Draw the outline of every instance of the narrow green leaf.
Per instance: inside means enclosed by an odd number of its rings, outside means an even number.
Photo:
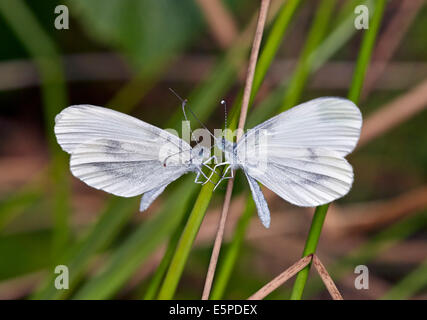
[[[159,245],[176,229],[185,213],[189,201],[197,190],[199,186],[193,182],[194,177],[189,175],[185,177],[183,182],[178,189],[171,193],[167,199],[163,209],[152,218],[140,225],[136,231],[127,238],[123,244],[116,249],[102,270],[94,277],[84,284],[74,297],[76,299],[105,299],[113,296],[123,285],[155,248]]]
[[[162,282],[169,266],[172,260],[174,252],[175,252],[178,245],[179,240],[185,226],[185,223],[188,217],[184,216],[181,222],[180,226],[177,227],[169,241],[165,253],[160,263],[151,279],[143,298],[145,300],[151,300],[155,299],[158,294],[159,289]]]
[[[379,0],[375,2],[375,8],[370,27],[365,34],[362,41],[360,53],[358,57],[352,83],[349,92],[348,98],[357,104],[359,99],[365,74],[370,62],[370,58],[374,44],[377,35],[384,11],[386,0]],[[303,256],[315,253],[323,225],[329,205],[329,203],[316,208],[309,233],[307,238]],[[302,296],[303,292],[308,276],[310,265],[309,265],[299,272],[296,278],[292,292],[291,297],[292,300],[300,300]]]
[[[49,37],[35,17],[24,1],[20,0],[13,1],[0,1],[0,13],[26,49],[29,53],[34,61],[40,73],[42,94],[44,108],[45,128],[50,150],[52,155],[52,162],[51,175],[55,186],[50,197],[52,200],[52,208],[54,224],[54,234],[53,241],[54,251],[58,256],[64,248],[68,240],[70,233],[68,222],[69,212],[69,183],[66,172],[68,171],[67,158],[57,145],[53,130],[55,117],[58,112],[67,105],[67,93],[65,83],[65,78],[59,53],[54,42]]]
[[[403,219],[387,227],[358,247],[350,252],[344,257],[332,264],[328,266],[328,272],[333,276],[334,281],[338,281],[349,273],[354,272],[355,266],[362,264],[366,265],[378,255],[390,249],[403,240],[420,231],[425,229],[427,226],[427,212],[424,211]],[[316,294],[325,289],[323,282],[319,278],[315,278],[310,281],[305,294],[308,298],[312,297]]]
[[[33,295],[32,299],[62,299],[70,295],[83,275],[92,257],[98,252],[110,244],[130,217],[136,213],[138,201],[137,199],[124,199],[113,197],[108,202],[100,218],[90,231],[87,236],[78,243],[68,250],[60,260],[62,264],[67,265],[70,271],[69,278],[69,282],[70,290],[57,290],[54,286],[54,282],[55,274],[50,274],[43,283],[39,290]]]
[[[159,299],[172,299],[177,287],[183,271],[194,240],[196,236],[212,196],[213,188],[213,184],[206,184],[201,190],[191,213],[189,219],[181,237],[176,251],[172,260],[159,294]],[[272,30],[267,39],[267,44],[260,55],[263,57],[262,64],[257,64],[255,75],[257,85],[257,89],[251,88],[252,95],[255,95],[272,61],[279,46],[276,41],[270,39],[279,39],[284,33],[299,1],[291,0],[289,3],[284,5],[273,25]],[[237,98],[230,113],[231,119],[229,129],[234,130],[237,126],[237,121],[239,114],[239,109],[241,98]],[[216,183],[218,177],[214,176],[213,182]]]
[[[255,209],[255,204],[253,200],[251,200],[249,196],[249,201],[247,201],[246,206],[239,220],[237,225],[230,245],[225,252],[223,257],[221,257],[211,294],[209,299],[216,300],[222,299],[223,295],[225,291],[230,278],[240,250],[242,243],[243,243],[246,230],[249,224]]]
[[[284,96],[289,98],[292,94],[292,99],[287,101],[281,106],[280,111],[281,113],[292,106],[291,101],[292,100],[296,103],[300,98],[303,87],[307,80],[309,74],[311,74],[321,66],[318,61],[325,62],[336,52],[332,50],[328,51],[326,55],[324,49],[324,43],[334,43],[335,51],[345,44],[352,32],[353,28],[346,33],[341,32],[349,23],[351,17],[351,26],[353,19],[353,11],[336,29],[322,42],[321,42],[327,27],[326,18],[332,14],[334,7],[334,1],[323,1],[309,31],[309,39],[303,49],[303,54],[301,55],[296,69],[292,75],[289,86],[284,89],[286,82],[268,97],[266,102],[262,103],[249,117],[248,122],[250,127],[254,126],[267,118],[276,112],[283,98],[283,91],[285,92]],[[221,299],[224,291],[237,258],[240,245],[243,241],[247,226],[252,213],[248,212],[249,208],[253,207],[253,201],[249,198],[246,203],[246,208],[238,223],[239,227],[233,236],[231,244],[224,257],[224,261],[220,264],[213,288],[213,293],[212,297],[215,299]],[[295,93],[289,93],[295,86],[299,88]],[[292,83],[297,83],[297,85],[292,85]]]
[[[381,299],[384,300],[402,300],[409,299],[423,289],[427,287],[427,259],[425,259],[417,268],[407,275],[397,284],[392,287]]]

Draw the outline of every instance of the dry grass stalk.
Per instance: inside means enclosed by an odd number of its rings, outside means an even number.
[[[300,271],[309,264],[312,260],[312,255],[304,257],[299,260],[283,272],[252,295],[247,300],[259,300],[263,299],[267,296]]]
[[[251,296],[247,300],[259,300],[263,299],[300,271],[310,263],[313,262],[315,267],[326,287],[331,296],[335,300],[343,300],[342,296],[336,286],[326,269],[319,259],[316,255],[309,255],[302,258],[295,263]]]
[[[255,70],[265,24],[267,17],[270,0],[262,0],[260,9],[259,16],[252,47],[246,79],[238,127],[237,140],[239,140],[242,134],[247,115]],[[227,186],[227,190],[216,238],[208,269],[208,271],[202,296],[202,300],[208,300],[214,276],[224,232],[228,211],[231,200],[231,195],[234,183],[234,179],[230,179]]]
[[[313,258],[313,264],[320,276],[327,289],[331,296],[334,300],[343,300],[343,298],[329,274],[324,266],[316,255],[314,255]]]
[[[231,201],[231,197],[234,183],[234,179],[230,179],[228,183],[224,202],[223,207],[221,214],[219,225],[215,239],[214,245],[209,265],[205,283],[202,296],[202,300],[207,300],[209,297],[216,268],[218,258],[223,238],[225,229],[225,224]]]

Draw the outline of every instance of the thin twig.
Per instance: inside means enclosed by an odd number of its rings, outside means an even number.
[[[259,300],[263,299],[289,279],[309,264],[312,260],[312,254],[302,258],[295,263],[275,278],[264,286],[254,294],[247,299],[249,300]]]
[[[243,131],[247,115],[251,93],[255,70],[257,62],[259,50],[261,42],[264,29],[265,22],[270,2],[270,0],[262,0],[261,5],[259,19],[254,38],[248,69],[245,85],[240,116],[238,127],[239,128],[236,140],[238,141],[243,133]]]
[[[334,300],[343,300],[343,298],[332,279],[324,266],[316,255],[313,255],[313,264],[316,269],[318,272],[327,289],[331,296]]]
[[[302,258],[271,281],[264,286],[254,294],[247,299],[250,300],[259,300],[263,299],[304,268],[312,261],[315,267],[326,287],[331,296],[335,300],[343,300],[342,296],[336,286],[326,269],[319,259],[316,255],[309,255]]]
[[[223,238],[225,228],[225,224],[227,217],[231,200],[231,197],[234,183],[234,179],[230,179],[228,183],[224,202],[222,210],[219,224],[216,236],[208,270],[205,282],[205,284],[202,296],[202,300],[207,300],[209,297],[216,268],[218,258]]]
[[[244,92],[236,140],[238,141],[241,137],[246,119],[253,82],[254,75],[263,33],[268,11],[270,0],[262,0],[260,10],[257,26],[253,42],[245,84]],[[234,179],[230,179],[227,186],[227,189],[222,212],[214,245],[209,265],[202,297],[203,300],[207,300],[209,297],[215,272],[223,237],[226,221],[231,200],[231,196],[234,183]]]

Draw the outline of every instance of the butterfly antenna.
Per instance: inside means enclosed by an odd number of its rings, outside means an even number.
[[[185,110],[186,105],[188,101],[187,99],[184,99],[179,96],[172,88],[169,88],[170,91],[181,101],[182,105],[181,104],[182,108],[183,114],[186,121],[188,121],[188,120]],[[191,127],[190,130],[191,132]]]
[[[227,128],[227,107],[226,102],[225,100],[221,100],[221,103],[224,107],[224,130],[228,129]]]
[[[189,109],[188,110],[192,115],[199,123],[203,128],[207,130],[210,135],[216,140],[216,138],[210,131],[203,123],[195,114],[192,110],[187,104],[187,99],[183,99],[171,88],[168,89],[180,99],[182,103],[182,107],[185,119],[188,121],[187,116],[186,118],[185,108]]]

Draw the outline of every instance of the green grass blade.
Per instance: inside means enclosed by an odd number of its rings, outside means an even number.
[[[310,229],[303,252],[303,256],[306,256],[315,252],[317,247],[318,242],[329,205],[327,203],[326,205],[318,206],[315,211]],[[293,289],[291,296],[291,300],[299,300],[301,297],[308,277],[309,271],[309,266],[300,271],[297,276],[296,280],[294,284]]]
[[[40,203],[44,195],[44,194],[41,190],[32,188],[30,189],[21,190],[15,193],[0,200],[0,231],[3,230],[6,225],[19,213],[24,211],[29,208],[34,206],[38,203]]]
[[[316,11],[315,17],[309,32],[307,40],[305,44],[293,76],[286,91],[282,109],[286,110],[297,104],[299,100],[310,72],[310,61],[308,58],[323,38],[330,21],[336,2],[336,0],[322,0]]]
[[[207,118],[213,111],[215,107],[215,101],[219,101],[220,97],[225,91],[227,87],[235,78],[239,61],[243,61],[244,55],[250,43],[245,43],[239,42],[230,51],[223,60],[218,63],[218,67],[205,82],[195,89],[190,101],[201,120]],[[127,203],[130,199],[116,199],[120,205],[109,205],[98,224],[103,227],[95,227],[92,231],[94,234],[86,238],[87,246],[89,251],[84,256],[76,254],[77,252],[68,255],[67,263],[74,265],[76,277],[76,281],[81,279],[81,273],[85,270],[92,255],[106,245],[103,241],[97,241],[93,243],[94,239],[108,239],[117,234],[119,229],[124,225],[119,217],[125,219],[129,218]],[[144,80],[138,76],[120,91],[109,105],[122,110],[128,110],[134,105],[137,100],[135,96],[135,87]],[[51,288],[52,280],[47,278],[42,287],[45,288],[33,297],[47,299],[58,298],[58,296],[65,297],[65,294],[59,293]],[[178,128],[182,118],[182,111],[179,109],[172,119],[169,119],[166,127],[171,127]],[[170,203],[171,212],[177,203]],[[182,188],[188,187],[188,184],[183,184]],[[131,97],[129,101],[127,99],[129,92]],[[111,221],[107,223],[101,221]]]
[[[279,48],[281,42],[288,28],[290,22],[296,11],[300,2],[299,0],[289,0],[283,4],[275,20],[266,40],[266,43],[262,49],[259,58],[255,71],[253,85],[251,91],[251,95],[248,107],[248,110],[250,110],[254,98],[259,89],[272,62]],[[241,90],[232,107],[230,114],[229,128],[232,130],[236,130],[239,117],[241,104],[243,95],[243,90]]]
[[[285,93],[284,97],[290,97],[292,94],[292,99],[296,103],[299,99],[302,93],[302,89],[307,80],[309,74],[315,71],[315,67],[320,68],[320,64],[314,64],[314,62],[320,60],[324,63],[327,59],[331,57],[335,51],[329,51],[325,55],[321,42],[327,27],[326,18],[332,14],[334,7],[335,1],[327,1],[321,2],[321,7],[317,13],[309,32],[309,39],[306,43],[296,69],[291,77],[290,86],[286,87]],[[213,299],[221,299],[224,291],[229,279],[240,249],[240,245],[243,241],[247,226],[252,213],[247,211],[249,208],[253,207],[253,201],[249,198],[246,204],[246,208],[238,223],[239,226],[234,235],[229,249],[227,250],[222,263],[219,268],[213,289]],[[275,113],[278,105],[283,98],[283,88],[281,87],[270,95],[268,99],[273,100],[266,106],[262,105],[256,109],[249,118],[248,121],[250,127],[259,123],[261,119],[266,119],[267,115]],[[332,42],[339,45],[333,46],[337,51],[349,38],[348,33],[342,33],[343,27],[349,24],[349,18],[353,19],[353,11],[347,20],[336,28],[341,32],[334,31],[325,42]],[[279,110],[282,112],[291,107],[290,101],[285,102]],[[293,82],[300,89],[294,93],[290,93],[294,88]]]
[[[67,105],[67,93],[65,83],[65,78],[59,53],[54,43],[42,28],[37,20],[24,1],[20,0],[14,1],[0,1],[0,13],[26,49],[34,61],[40,73],[46,132],[50,150],[52,155],[52,163],[51,172],[55,188],[51,193],[54,227],[54,231],[53,244],[55,255],[59,255],[66,244],[70,235],[70,231],[68,223],[69,211],[69,183],[67,177],[67,160],[65,155],[60,149],[56,142],[53,129],[55,116],[59,111]]]
[[[12,234],[0,235],[0,254],[2,262],[0,265],[0,281],[14,278],[49,267],[52,263],[52,253],[51,248],[49,245],[52,241],[52,231],[47,229],[16,233]]]
[[[177,190],[171,193],[167,199],[163,209],[152,218],[142,224],[126,239],[124,243],[115,250],[103,269],[94,277],[84,284],[74,297],[76,299],[104,299],[112,297],[124,284],[137,269],[141,264],[153,251],[159,245],[175,230],[181,221],[187,210],[188,203],[192,198],[199,186],[193,182],[194,177],[187,176]]]
[[[353,36],[356,31],[354,27],[354,5],[348,13],[348,8],[344,8],[346,15],[336,27],[308,56],[302,55],[300,59],[306,59],[306,61],[298,62],[299,65],[305,65],[308,70],[308,74],[311,75],[321,67],[325,63]],[[289,91],[290,87],[288,83],[296,82],[295,78],[297,69],[296,69],[289,81],[285,78],[279,87],[262,102],[260,104],[248,117],[248,127],[252,127],[267,119],[272,115],[276,113],[285,111],[289,104],[283,104],[284,96],[290,95]],[[294,97],[295,101],[299,101],[300,97]],[[300,95],[302,94],[302,90],[299,91]],[[365,4],[369,2],[366,0]]]
[[[198,88],[190,96],[189,100],[192,105],[193,111],[197,113],[199,118],[203,120],[208,117],[210,113],[214,110],[215,105],[215,101],[219,101],[220,97],[225,91],[227,87],[233,80],[237,74],[238,67],[242,61],[249,46],[249,42],[247,43],[243,41],[236,44],[224,58],[223,60],[219,62],[215,72]],[[168,126],[177,128],[182,118],[182,113],[179,109],[176,114],[168,122]],[[185,193],[185,190],[191,189],[194,184],[195,183],[192,182],[188,183],[181,183],[178,193]],[[170,212],[174,211],[177,205],[181,202],[178,197],[175,202],[168,202],[166,205]],[[126,265],[126,261],[122,261],[122,265]],[[128,277],[132,274],[128,271],[127,275]],[[122,281],[126,280],[123,276]],[[123,247],[128,246],[125,243]]]
[[[353,80],[350,87],[348,98],[357,104],[359,99],[365,74],[368,67],[372,51],[382,18],[384,11],[386,0],[379,0],[375,2],[375,8],[370,25],[364,36],[362,41],[360,53],[358,57],[354,74]],[[323,225],[329,205],[329,203],[316,208],[308,236],[303,254],[303,256],[315,253]],[[310,265],[309,265],[299,272],[295,281],[292,292],[291,297],[292,300],[300,300],[302,296],[310,268]]]
[[[196,236],[212,196],[213,188],[212,184],[206,184],[200,192],[180,240],[178,246],[159,293],[159,299],[172,299],[177,287],[194,240]],[[273,25],[272,30],[267,39],[267,43],[262,52],[260,57],[263,57],[262,63],[257,64],[254,81],[257,87],[251,87],[253,97],[259,88],[264,77],[278,49],[280,38],[286,30],[290,20],[294,13],[299,1],[293,0],[283,6],[278,16]],[[233,130],[237,127],[237,123],[239,112],[237,112],[241,99],[237,98],[230,113],[231,117],[229,128]],[[214,183],[217,180],[215,176]]]
[[[69,250],[62,259],[63,264],[67,265],[70,271],[69,278],[69,282],[70,290],[58,290],[53,286],[56,275],[52,274],[44,281],[42,285],[32,297],[34,299],[62,299],[70,295],[82,277],[92,257],[98,252],[109,245],[127,222],[137,211],[138,199],[123,199],[114,197],[109,200],[103,213],[97,222],[87,236]]]
[[[283,5],[269,34],[261,54],[257,65],[251,94],[250,103],[251,104],[263,81],[267,72],[271,65],[281,44],[285,34],[288,29],[289,24],[301,2],[300,0],[288,0]]]
[[[407,275],[396,285],[381,298],[383,300],[402,300],[409,299],[423,289],[427,287],[427,259],[425,259],[416,269]]]
[[[244,240],[245,233],[255,209],[255,203],[252,201],[247,201],[245,209],[242,214],[239,220],[237,225],[231,242],[229,246],[224,253],[224,257],[220,259],[217,273],[210,297],[210,299],[215,300],[222,299],[233,270],[235,264],[242,244]]]
[[[163,280],[169,266],[172,260],[174,252],[175,252],[178,245],[179,240],[185,226],[185,222],[188,217],[184,217],[182,221],[180,226],[175,230],[168,243],[168,245],[163,257],[160,263],[151,279],[146,291],[143,297],[144,300],[151,300],[155,299],[158,294],[160,286]]]
[[[206,183],[202,188],[198,196],[182,234],[164,280],[159,292],[158,299],[172,299],[177,287],[193,243],[199,229],[212,196],[214,185],[210,183]],[[216,183],[219,177],[214,176],[213,182]]]
[[[369,28],[366,32],[363,38],[362,44],[357,61],[354,72],[353,77],[348,96],[348,99],[354,101],[352,102],[358,103],[363,86],[364,78],[370,62],[372,52],[375,44],[375,40],[377,36],[380,26],[385,7],[387,0],[379,0],[375,2],[374,12],[370,23]]]
[[[338,281],[345,276],[354,271],[355,266],[362,264],[367,264],[378,255],[388,250],[406,238],[427,227],[427,214],[425,211],[403,219],[387,227],[371,238],[358,248],[352,251],[346,256],[334,263],[328,266],[328,271],[333,277],[334,281]],[[315,278],[310,281],[305,294],[308,297],[312,297],[316,294],[325,289],[323,282],[319,278]]]

